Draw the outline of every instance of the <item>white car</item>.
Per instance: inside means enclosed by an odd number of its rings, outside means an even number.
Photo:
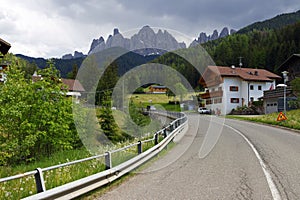
[[[199,113],[202,114],[210,114],[210,110],[206,109],[208,108],[203,107],[199,107],[198,110]]]

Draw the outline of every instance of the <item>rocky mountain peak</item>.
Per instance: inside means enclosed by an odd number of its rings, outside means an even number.
[[[62,56],[62,60],[63,58],[65,60],[78,58],[85,57],[85,55],[81,52],[75,51],[74,53],[74,57],[70,52],[70,54],[66,54]]]
[[[214,30],[212,35],[208,35],[204,32],[202,32],[198,35],[200,36],[194,40],[190,45],[190,46],[194,46],[198,44],[202,44],[207,42],[210,41],[225,37],[229,35],[234,34],[236,31],[233,29],[230,30],[230,33],[227,27],[224,27],[220,33],[220,35],[217,30]]]
[[[219,38],[225,37],[229,35],[229,31],[227,27],[224,27],[221,32],[219,36]]]
[[[115,28],[113,32],[114,37],[115,35],[119,34],[119,32],[118,28]]]
[[[151,54],[159,54],[164,51],[165,51],[174,50],[180,48],[184,48],[187,46],[183,43],[178,43],[176,39],[172,35],[166,31],[158,30],[157,34],[150,26],[144,26],[135,34],[130,38],[124,38],[117,28],[114,29],[113,34],[109,36],[105,43],[103,38],[101,37],[97,40],[93,40],[89,53],[94,53],[108,48],[115,47],[120,47],[124,48],[128,50],[132,50],[144,55]],[[159,49],[163,50],[163,51],[155,50],[149,50],[150,49]],[[147,50],[142,50],[146,48]],[[101,40],[100,42],[100,38],[102,38]]]

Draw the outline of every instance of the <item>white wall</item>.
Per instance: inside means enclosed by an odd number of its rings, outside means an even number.
[[[224,103],[227,104],[223,106],[225,107],[224,114],[226,114],[230,113],[232,109],[236,109],[238,106],[242,106],[242,96],[243,92],[242,87],[242,81],[240,78],[232,77],[224,77],[224,94],[223,92],[224,99]],[[238,91],[230,91],[230,86],[236,86],[238,87]],[[237,98],[239,99],[239,103],[231,103],[231,98]]]
[[[209,88],[209,92],[212,92],[212,89],[216,89],[214,90],[217,91],[219,87],[222,87],[223,92],[222,103],[207,105],[205,106],[209,109],[213,110],[220,109],[222,115],[225,115],[230,113],[232,109],[235,109],[244,105],[248,106],[248,98],[250,102],[251,101],[250,97],[253,97],[253,101],[257,101],[258,99],[259,98],[263,96],[263,91],[268,90],[269,90],[272,84],[273,84],[273,88],[275,88],[275,81],[271,82],[251,82],[245,81],[237,77],[223,77],[223,83],[219,85]],[[238,91],[230,91],[230,86],[236,86],[238,87]],[[231,103],[231,98],[237,98],[239,99],[239,103]],[[250,90],[250,85],[253,85],[253,90]],[[258,90],[258,86],[261,86],[261,90]],[[249,92],[249,98],[248,95],[248,90]],[[215,98],[212,98],[212,102],[213,100]]]

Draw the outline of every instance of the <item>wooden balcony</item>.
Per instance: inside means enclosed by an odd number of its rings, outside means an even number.
[[[223,91],[222,90],[218,90],[218,91],[211,92],[207,92],[203,94],[201,94],[201,98],[204,99],[206,99],[218,97],[222,97],[223,95]]]

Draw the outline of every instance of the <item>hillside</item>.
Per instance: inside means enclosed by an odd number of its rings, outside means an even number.
[[[217,40],[203,44],[204,47],[212,57],[217,65],[222,65],[229,66],[234,65],[239,66],[239,57],[243,57],[242,61],[243,67],[260,68],[264,68],[270,71],[280,74],[277,69],[289,56],[295,53],[300,53],[300,22],[278,29],[260,30],[255,30],[242,34],[236,34]]]
[[[66,78],[69,72],[73,71],[72,70],[75,66],[79,68],[84,58],[67,59],[63,59],[53,58],[53,60],[57,69],[60,71],[61,75],[61,77]],[[43,69],[46,67],[47,63],[47,59],[42,58],[38,58],[30,57],[20,54],[16,54],[16,56],[25,60],[31,63],[36,65],[38,68]]]
[[[260,31],[267,29],[279,29],[285,27],[285,26],[293,24],[300,21],[300,9],[299,11],[291,13],[282,14],[270,19],[260,22],[256,22],[239,30],[240,31],[236,32],[242,34],[250,32],[254,30],[262,30]]]

